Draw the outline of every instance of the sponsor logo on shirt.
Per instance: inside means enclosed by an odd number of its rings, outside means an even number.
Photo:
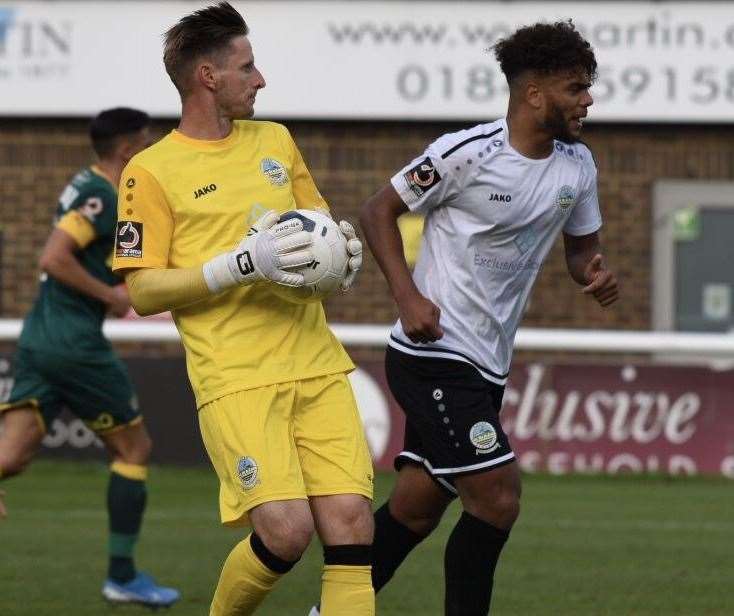
[[[473,262],[475,266],[491,270],[499,271],[503,272],[514,273],[526,270],[535,271],[539,271],[541,264],[531,259],[525,260],[507,261],[492,255],[484,255],[475,252]]]
[[[512,196],[508,194],[494,193],[490,193],[488,200],[492,202],[510,203],[512,200]]]
[[[131,177],[127,179],[125,184],[128,189],[131,189],[135,187],[136,183],[136,182],[135,178]]]
[[[289,180],[287,171],[283,164],[277,160],[272,158],[264,158],[261,162],[260,167],[262,172],[272,185],[277,186],[283,186],[288,183]]]
[[[90,197],[85,202],[78,210],[83,216],[93,223],[95,220],[97,215],[101,213],[104,209],[103,201],[97,197]]]
[[[210,184],[194,190],[194,199],[197,199],[205,195],[215,192],[217,188],[216,184],[212,183]]]
[[[420,198],[441,181],[441,177],[430,158],[426,157],[425,159],[405,173],[404,176],[410,189],[416,196]]]
[[[115,256],[121,258],[142,258],[143,254],[142,248],[143,244],[143,223],[132,221],[125,221],[121,220],[117,222]]]
[[[566,212],[570,208],[574,206],[576,202],[576,197],[574,189],[570,186],[564,184],[559,190],[556,200],[561,212]]]

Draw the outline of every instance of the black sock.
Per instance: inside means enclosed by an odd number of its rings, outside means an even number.
[[[465,511],[452,532],[447,543],[445,555],[445,616],[484,616],[488,615],[491,598],[494,572],[501,551],[509,535],[509,531],[502,530],[473,516]]]
[[[375,528],[372,552],[372,580],[374,589],[376,593],[391,579],[397,569],[414,547],[418,545],[424,538],[399,522],[389,512],[388,501],[374,513]]]
[[[133,579],[136,574],[133,558],[133,549],[139,534],[146,502],[145,481],[127,478],[113,471],[110,475],[107,496],[107,504],[109,519],[109,556],[108,577],[118,583],[125,583]]]

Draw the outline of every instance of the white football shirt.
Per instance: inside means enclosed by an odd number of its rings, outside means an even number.
[[[511,361],[514,338],[530,291],[543,262],[560,230],[575,236],[591,234],[601,227],[595,163],[588,148],[582,143],[567,144],[555,141],[551,156],[541,160],[525,158],[510,146],[506,120],[502,119],[441,137],[390,180],[409,210],[425,214],[423,245],[413,276],[418,289],[441,309],[440,323],[444,331],[443,338],[433,343],[415,344],[406,337],[399,320],[393,328],[389,344],[400,351],[415,355],[453,359],[470,363],[488,380],[501,385],[506,383]]]

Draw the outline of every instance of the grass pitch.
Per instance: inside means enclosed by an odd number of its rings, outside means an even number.
[[[523,511],[504,553],[495,580],[493,615],[676,615],[734,615],[734,482],[715,479],[688,479],[525,476]],[[150,613],[142,607],[109,607],[99,595],[106,567],[106,513],[103,505],[108,471],[102,464],[38,461],[24,476],[3,484],[10,517],[0,524],[0,615],[5,616],[131,616]],[[170,612],[178,616],[205,616],[222,561],[242,534],[219,526],[216,507],[217,483],[211,470],[155,467],[150,475],[148,508],[137,556],[138,565],[164,583],[180,587],[184,598]],[[378,615],[442,615],[442,548],[459,512],[454,505],[435,534],[416,549],[390,584],[378,595]],[[304,616],[319,594],[321,551],[316,542],[293,571],[283,579],[258,613],[273,616]],[[393,482],[389,473],[377,476],[377,502],[382,504]]]

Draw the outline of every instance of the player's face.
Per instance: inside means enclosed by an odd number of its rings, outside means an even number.
[[[223,64],[217,68],[217,82],[222,85],[217,90],[217,102],[222,114],[231,119],[247,119],[252,117],[254,113],[254,104],[258,90],[265,87],[266,83],[262,75],[255,65],[252,47],[246,36],[234,38],[230,43],[229,52],[225,57]]]
[[[565,73],[549,76],[545,84],[544,91],[546,103],[542,122],[543,128],[550,132],[555,139],[571,143],[579,140],[583,126],[583,120],[587,115],[589,106],[593,105],[593,100],[589,91],[591,84],[589,77],[582,70],[570,73]]]

